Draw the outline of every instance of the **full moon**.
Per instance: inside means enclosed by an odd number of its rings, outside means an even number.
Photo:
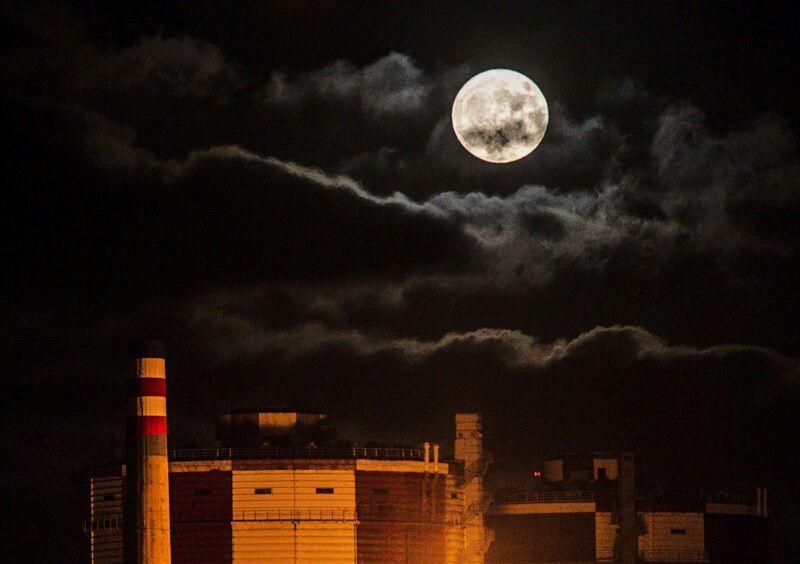
[[[549,116],[547,102],[541,91],[533,81],[525,75],[509,69],[492,69],[478,74],[465,83],[457,94],[452,107],[452,125],[458,139],[465,149],[477,158],[493,163],[506,163],[518,160],[528,155],[540,144],[547,128]]]

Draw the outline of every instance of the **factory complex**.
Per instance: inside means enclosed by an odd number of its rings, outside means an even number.
[[[93,563],[212,563],[301,562],[306,563],[389,562],[448,563],[523,562],[768,562],[768,492],[764,487],[737,494],[712,491],[687,492],[682,495],[660,495],[638,489],[634,454],[601,452],[558,456],[532,469],[529,489],[490,491],[484,481],[493,461],[484,445],[481,416],[477,413],[455,413],[454,452],[446,454],[435,442],[412,446],[357,444],[338,438],[326,415],[281,408],[252,408],[221,415],[216,420],[217,445],[212,448],[173,450],[167,449],[165,353],[159,342],[145,342],[131,348],[127,457],[123,463],[86,470],[83,483],[87,559]]]

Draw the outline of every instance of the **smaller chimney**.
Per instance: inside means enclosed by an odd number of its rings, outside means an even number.
[[[424,456],[425,472],[429,472],[430,456],[430,443],[426,441],[423,446],[424,446]]]
[[[434,443],[433,446],[434,473],[438,473],[439,469],[439,447],[438,443]]]

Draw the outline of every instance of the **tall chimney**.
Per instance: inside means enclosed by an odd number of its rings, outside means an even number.
[[[128,352],[129,359],[127,445],[127,469],[125,515],[125,562],[129,564],[169,564],[171,560],[170,542],[169,489],[168,476],[165,361],[164,347],[161,341],[148,340],[132,343]]]
[[[488,505],[488,501],[483,482],[488,463],[483,451],[483,436],[481,415],[477,413],[456,413],[455,418],[456,429],[455,452],[455,459],[463,461],[464,469],[463,493],[464,497],[464,555],[463,564],[482,564],[488,547],[488,538],[484,521],[484,514]]]

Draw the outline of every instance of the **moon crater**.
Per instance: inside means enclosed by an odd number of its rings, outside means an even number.
[[[536,148],[543,138],[548,122],[548,110],[546,100],[537,86],[525,75],[506,69],[493,69],[476,75],[463,86],[455,98],[452,111],[452,124],[457,137],[466,150],[480,159],[494,163],[507,163],[523,158]]]

